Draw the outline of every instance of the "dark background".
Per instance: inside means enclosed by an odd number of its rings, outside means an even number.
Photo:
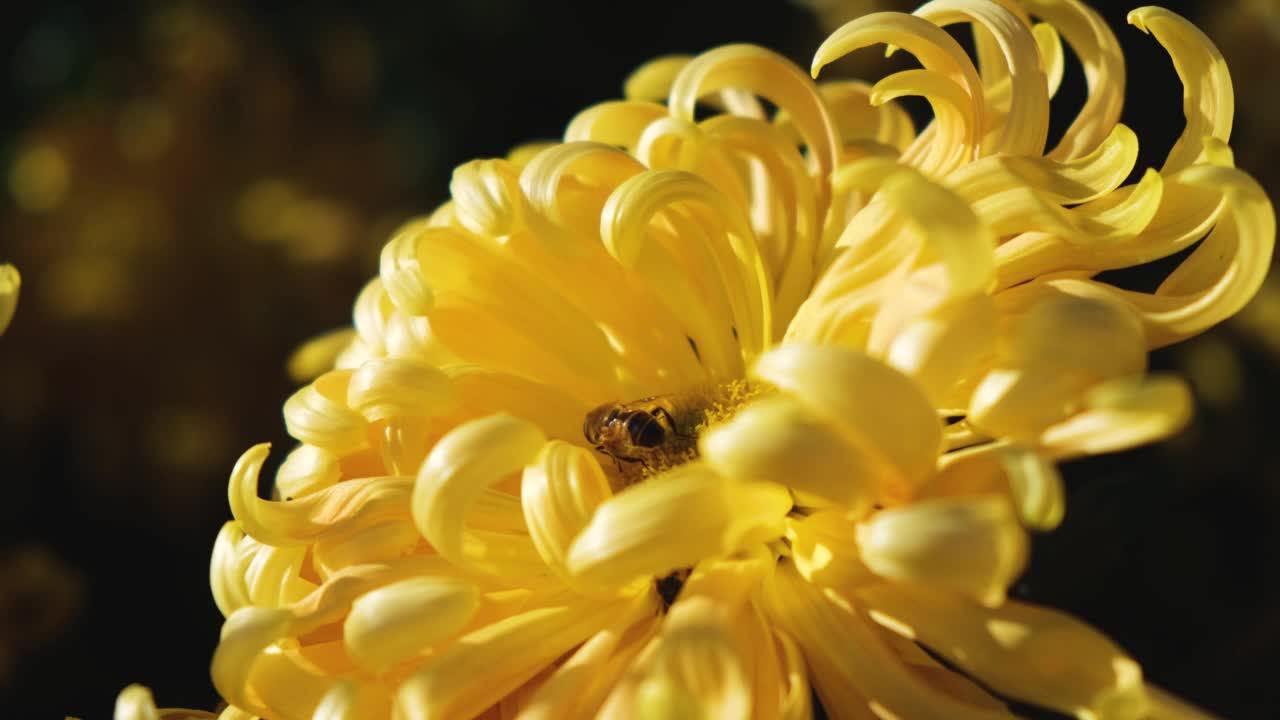
[[[288,448],[279,407],[296,386],[284,370],[291,349],[313,334],[347,323],[355,293],[376,271],[377,251],[395,223],[445,200],[451,168],[473,157],[498,156],[524,141],[557,137],[578,109],[619,95],[625,75],[649,57],[743,41],[765,44],[805,66],[830,28],[870,2],[830,3],[825,15],[798,3],[650,2],[603,7],[485,1],[344,10],[335,5],[257,8],[247,3],[45,3],[0,18],[0,168],[0,262],[15,262],[25,277],[20,307],[0,353],[0,716],[107,718],[117,691],[133,681],[152,687],[160,705],[213,708],[217,701],[206,672],[221,622],[208,590],[208,554],[227,510],[225,482],[238,453],[264,439]],[[1274,558],[1280,543],[1280,453],[1269,429],[1280,356],[1280,288],[1271,283],[1241,318],[1184,345],[1154,354],[1153,367],[1185,373],[1194,384],[1201,410],[1190,429],[1163,445],[1067,465],[1070,496],[1065,524],[1054,534],[1036,538],[1032,566],[1014,595],[1071,611],[1105,631],[1141,661],[1150,680],[1225,717],[1275,717],[1273,667],[1280,667],[1280,579]],[[1280,135],[1269,128],[1279,104],[1266,69],[1280,59],[1280,17],[1265,0],[1165,3],[1203,26],[1225,52],[1237,86],[1236,162],[1274,189]],[[1159,165],[1182,127],[1180,85],[1162,48],[1123,20],[1133,3],[1097,3],[1125,46],[1130,82],[1124,120],[1144,143],[1140,167]],[[1071,66],[1054,110],[1059,134],[1081,101],[1084,84]],[[874,49],[835,69],[881,75]],[[1120,277],[1133,287],[1151,287],[1167,265]]]

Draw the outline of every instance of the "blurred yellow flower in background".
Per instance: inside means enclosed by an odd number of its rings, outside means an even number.
[[[1257,182],[1232,164],[1232,83],[1217,48],[1187,20],[1157,7],[1134,10],[1129,21],[1165,47],[1184,86],[1186,127],[1163,164],[1131,182],[1139,136],[1120,123],[1125,67],[1113,32],[1085,5],[1047,0],[934,0],[913,13],[871,13],[843,25],[817,50],[812,74],[842,56],[876,44],[911,53],[921,65],[874,82],[816,82],[781,56],[747,44],[653,61],[628,79],[624,98],[583,110],[559,142],[519,148],[506,158],[474,161],[455,170],[449,204],[400,228],[381,252],[380,273],[356,299],[354,324],[301,348],[290,367],[312,381],[284,403],[285,423],[298,444],[277,471],[272,500],[257,494],[266,445],[247,450],[230,477],[231,520],[216,540],[209,578],[225,622],[211,673],[232,717],[310,718],[811,717],[814,694],[828,717],[1012,717],[1015,700],[1086,719],[1197,713],[1145,684],[1139,665],[1106,637],[1064,614],[1005,597],[1026,563],[1029,531],[1053,530],[1065,511],[1056,461],[1124,449],[1170,436],[1190,418],[1190,394],[1180,378],[1147,374],[1148,351],[1191,337],[1237,313],[1262,285],[1274,248],[1275,212]],[[1065,42],[1082,61],[1089,97],[1056,146],[1048,149],[1049,103],[1063,78]],[[1154,292],[1126,291],[1096,276],[1179,253],[1201,241]],[[288,215],[259,208],[291,196],[285,187],[262,183],[245,194],[240,223],[272,229]],[[120,696],[118,719],[154,716],[150,693],[135,685]],[[935,119],[919,132],[897,99],[923,96]],[[972,25],[977,66],[943,26]]]

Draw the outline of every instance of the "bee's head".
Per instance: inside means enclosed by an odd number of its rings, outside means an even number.
[[[602,444],[603,434],[606,427],[617,419],[617,403],[605,403],[588,412],[583,422],[583,433],[586,440],[595,447],[600,448]]]

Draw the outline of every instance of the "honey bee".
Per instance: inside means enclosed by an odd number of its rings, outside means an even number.
[[[696,428],[702,417],[702,410],[690,399],[674,395],[660,395],[626,403],[613,402],[600,405],[586,415],[583,426],[584,436],[595,448],[613,458],[625,480],[633,482],[646,471],[652,471],[680,464],[696,453]]]

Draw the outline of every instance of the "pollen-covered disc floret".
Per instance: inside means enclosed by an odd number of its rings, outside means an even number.
[[[649,63],[627,80],[625,99],[597,104],[573,118],[563,140],[458,167],[446,206],[401,228],[382,251],[380,272],[356,300],[354,329],[303,347],[294,366],[319,373],[283,407],[289,431],[300,443],[277,470],[273,500],[256,493],[267,446],[250,448],[231,474],[232,520],[216,540],[210,576],[226,621],[212,667],[215,685],[235,710],[276,718],[810,717],[814,694],[830,718],[1010,718],[1009,699],[1084,718],[1144,718],[1164,701],[1119,647],[1078,620],[1004,596],[1026,563],[1028,530],[1052,530],[1064,513],[1056,461],[1166,438],[1189,417],[1189,393],[1179,378],[1146,375],[1148,350],[1193,336],[1238,311],[1260,286],[1274,246],[1274,211],[1258,184],[1231,164],[1232,84],[1218,50],[1190,23],[1158,7],[1134,10],[1129,21],[1167,49],[1183,82],[1186,127],[1162,165],[1129,184],[1139,137],[1119,122],[1126,72],[1116,39],[1095,13],[1075,0],[934,0],[912,14],[873,13],[842,26],[817,50],[812,73],[849,52],[888,44],[921,64],[877,81],[821,81],[768,50],[742,44]],[[689,441],[697,451],[631,481],[582,432],[593,407],[734,386],[769,388],[706,414]],[[1059,142],[1048,148],[1049,103],[1062,77],[1066,45],[1082,60],[1089,97]],[[1147,262],[1196,246],[1154,292],[1129,291],[1096,279],[1100,272]],[[934,118],[918,132],[895,99],[923,96]],[[942,27],[972,25],[977,64]],[[636,445],[657,444],[660,428],[637,427]]]

